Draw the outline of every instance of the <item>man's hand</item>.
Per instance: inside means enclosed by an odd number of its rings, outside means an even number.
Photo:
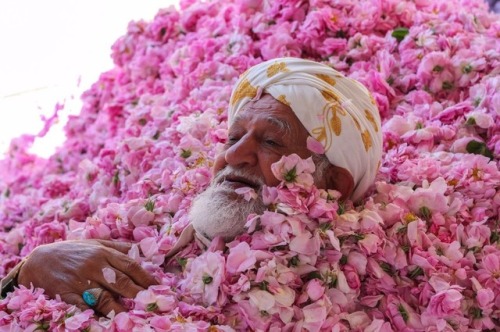
[[[18,277],[18,283],[27,287],[31,284],[35,287],[43,288],[48,296],[54,298],[58,293],[62,300],[70,304],[74,304],[83,310],[90,308],[82,299],[82,293],[86,290],[93,288],[102,288],[103,290],[98,302],[93,309],[102,314],[106,315],[113,310],[117,313],[124,311],[124,306],[119,302],[119,297],[134,298],[138,292],[158,282],[136,262],[126,255],[132,245],[125,243],[97,240],[82,240],[80,241],[63,241],[38,247],[32,252],[20,271]],[[103,275],[103,268],[111,268],[116,273],[116,282],[110,284]]]

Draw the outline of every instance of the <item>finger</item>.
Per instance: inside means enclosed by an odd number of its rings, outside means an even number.
[[[117,314],[126,311],[125,307],[108,291],[107,290],[103,290],[97,304],[93,309],[107,316],[111,311],[114,311],[116,315]]]
[[[135,261],[129,257],[125,255],[108,255],[108,262],[111,266],[127,275],[133,282],[140,286],[144,288],[148,288],[149,286],[159,284],[153,276],[145,270]]]
[[[83,301],[82,296],[72,293],[64,296],[61,296],[61,300],[69,304],[72,304],[79,308],[82,311],[89,310],[87,309],[92,309]]]
[[[68,294],[61,298],[64,302],[71,303],[77,306],[80,310],[85,311],[83,310],[91,309],[98,313],[102,314],[107,316],[111,311],[118,313],[126,311],[125,307],[121,304],[119,302],[110,292],[104,290],[99,297],[97,304],[93,307],[88,306],[83,300],[82,296],[74,293]]]
[[[128,254],[128,253],[132,247],[132,243],[113,241],[96,239],[95,241],[107,247],[118,251],[124,254]]]
[[[123,297],[128,298],[135,298],[138,292],[144,290],[144,287],[138,285],[125,274],[120,271],[113,269],[116,277],[115,282],[112,283],[108,282],[100,284],[110,291]]]

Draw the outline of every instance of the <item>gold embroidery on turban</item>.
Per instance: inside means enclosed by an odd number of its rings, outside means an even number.
[[[280,95],[277,99],[278,101],[287,106],[290,107],[290,101],[289,103],[286,99],[286,96],[284,95]]]
[[[353,120],[358,130],[361,131],[361,126],[358,120],[355,116],[351,115],[351,117]]]
[[[316,74],[317,77],[324,81],[332,86],[334,86],[336,83],[335,78],[334,80],[331,76],[324,74]]]
[[[246,97],[253,98],[256,96],[257,92],[257,88],[252,86],[249,81],[248,79],[243,79],[240,83],[235,91],[230,103],[233,105],[235,104],[242,99]]]
[[[267,70],[267,77],[269,77],[269,78],[279,73],[280,72],[288,72],[289,70],[284,62],[276,62],[268,67]]]
[[[369,93],[369,96],[372,104],[376,106],[376,102],[375,99],[371,93]]]
[[[339,102],[339,98],[338,97],[333,91],[329,90],[322,90],[321,93],[324,98],[329,102],[331,103],[334,102]]]
[[[369,111],[365,109],[365,115],[368,120],[373,126],[375,131],[378,132],[378,127],[375,120],[373,116]]]
[[[365,131],[361,133],[361,137],[366,151],[368,151],[369,148],[372,147],[372,140],[370,135],[368,131],[369,130],[365,130]]]

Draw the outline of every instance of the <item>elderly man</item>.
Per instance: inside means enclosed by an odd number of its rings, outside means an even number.
[[[360,199],[373,182],[381,159],[382,141],[379,115],[373,100],[365,87],[358,82],[345,77],[328,66],[307,60],[292,58],[281,58],[258,64],[242,75],[236,84],[230,100],[228,138],[224,149],[216,158],[213,168],[214,177],[209,187],[195,199],[189,213],[190,224],[167,256],[171,257],[195,236],[206,242],[218,236],[229,240],[242,233],[249,213],[261,213],[267,208],[260,199],[248,202],[235,192],[236,188],[251,187],[258,193],[263,185],[274,186],[280,184],[271,171],[271,165],[285,155],[296,154],[303,158],[313,157],[316,167],[314,178],[317,188],[334,189],[340,192],[343,198]],[[157,282],[152,277],[127,255],[131,244],[94,240],[66,241],[37,247],[27,259],[2,281],[2,292],[11,288],[17,282],[22,285],[44,288],[49,296],[54,297],[59,294],[62,300],[77,305],[83,309],[91,307],[97,311],[106,314],[111,311],[119,312],[125,310],[118,298],[123,297],[132,298],[140,291]],[[310,136],[324,147],[323,156],[310,151],[306,142]],[[112,268],[116,274],[116,283],[109,283],[103,275],[103,268]]]

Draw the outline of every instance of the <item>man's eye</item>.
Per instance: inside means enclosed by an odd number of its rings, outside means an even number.
[[[226,145],[232,145],[236,143],[237,141],[238,143],[239,138],[235,137],[228,137],[226,141]]]
[[[273,146],[280,146],[280,142],[279,144],[276,140],[271,139],[267,139],[264,141],[266,145]]]

